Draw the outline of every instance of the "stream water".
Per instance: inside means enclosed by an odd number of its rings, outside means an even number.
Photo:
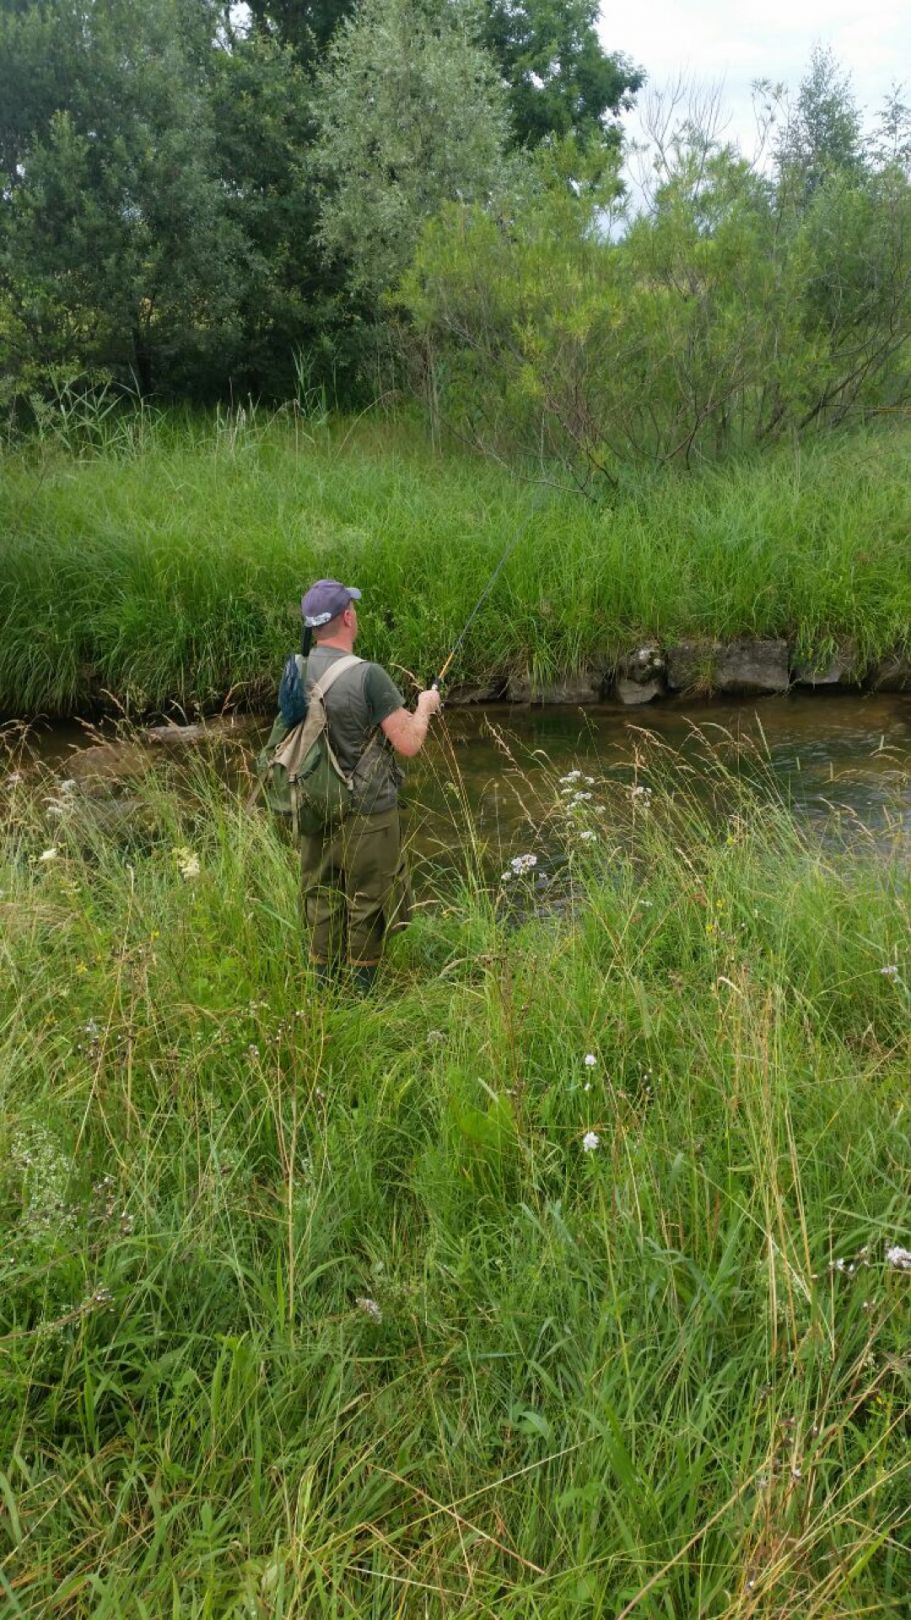
[[[485,841],[510,852],[531,817],[553,798],[555,778],[575,767],[593,775],[631,779],[633,761],[651,736],[686,758],[697,750],[698,736],[724,743],[733,737],[749,745],[746,759],[762,757],[795,813],[829,830],[865,832],[890,843],[896,833],[911,833],[911,696],[815,692],[741,703],[679,702],[632,710],[614,706],[525,708],[510,705],[446,709],[425,752],[410,764],[406,796],[412,827],[426,854],[451,852],[470,826]],[[65,776],[79,770],[73,756],[99,740],[76,724],[32,729],[28,746]],[[231,752],[256,746],[267,722],[248,716],[231,726]],[[111,748],[111,778],[117,780],[116,748]],[[129,771],[121,790],[129,793]]]

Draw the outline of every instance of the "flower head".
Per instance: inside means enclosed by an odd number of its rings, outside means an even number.
[[[532,852],[527,854],[519,855],[512,858],[510,865],[513,874],[520,875],[533,869],[537,864],[538,860],[538,856]]]
[[[585,1066],[589,1068],[596,1066],[597,1060],[595,1054],[591,1053],[587,1053],[584,1057],[583,1061]]]
[[[582,1142],[583,1151],[590,1154],[599,1148],[600,1139],[597,1133],[593,1131],[589,1131],[584,1136]]]
[[[173,850],[178,871],[185,881],[190,881],[199,876],[201,868],[199,856],[187,847],[181,846]]]
[[[43,851],[37,858],[39,863],[47,863],[57,858],[59,852],[57,846],[51,846]]]
[[[906,1271],[911,1271],[911,1251],[899,1245],[893,1245],[887,1248],[885,1257],[888,1264],[897,1270]]]
[[[355,1300],[355,1306],[374,1321],[378,1323],[382,1321],[382,1312],[380,1307],[376,1301],[368,1297],[358,1296]]]

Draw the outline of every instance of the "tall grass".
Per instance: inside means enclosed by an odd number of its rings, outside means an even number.
[[[409,425],[366,417],[352,423],[241,410],[208,418],[145,415],[133,433],[116,417],[3,457],[0,484],[0,711],[21,715],[76,712],[109,700],[132,712],[271,700],[279,664],[297,637],[296,605],[309,580],[324,573],[344,576],[365,590],[362,649],[425,680],[440,665],[504,548],[521,528],[516,548],[460,653],[451,679],[472,682],[526,670],[544,679],[575,671],[589,661],[609,661],[645,637],[790,635],[806,653],[824,656],[838,640],[855,640],[860,663],[907,640],[911,613],[911,438],[903,429],[836,441],[683,479],[669,476],[598,507],[454,454],[437,456]]]
[[[0,1311],[0,1590],[10,1617],[401,1616],[577,1617],[900,1616],[907,1600],[910,1276],[885,1260],[887,1246],[911,1243],[911,1151],[906,1123],[911,971],[906,863],[822,850],[717,752],[676,763],[654,745],[625,783],[553,783],[553,805],[520,850],[473,850],[462,883],[424,887],[425,906],[394,950],[376,1000],[320,999],[303,965],[293,857],[272,828],[202,765],[176,784],[163,769],[139,782],[125,820],[41,774],[6,784],[0,875],[0,1206],[4,1253]],[[526,875],[502,877],[517,853],[539,856]]]

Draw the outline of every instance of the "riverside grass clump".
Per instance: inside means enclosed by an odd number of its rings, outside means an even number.
[[[376,999],[321,998],[302,961],[294,856],[272,824],[203,763],[147,773],[120,811],[13,759],[2,790],[0,1219],[4,1228],[0,1307],[0,1588],[9,1617],[290,1616],[681,1617],[902,1615],[907,1612],[911,1276],[897,1260],[911,1244],[909,876],[900,850],[823,848],[798,829],[762,774],[707,746],[679,761],[644,739],[622,781],[568,772],[530,817],[519,849],[469,845],[461,878],[419,874],[423,906],[392,952]]]
[[[454,452],[439,454],[409,420],[370,415],[349,423],[250,410],[210,417],[143,413],[70,423],[37,444],[4,453],[0,467],[0,713],[64,715],[111,704],[131,714],[272,702],[280,663],[297,641],[299,596],[314,576],[340,576],[364,589],[360,651],[425,682],[440,668],[490,574],[519,529],[517,546],[464,643],[449,679],[472,684],[518,672],[546,681],[621,655],[646,638],[793,636],[801,654],[824,660],[838,642],[854,643],[859,664],[907,644],[911,612],[911,432],[895,426],[734,462],[690,476],[666,473],[597,505],[554,487],[547,469],[527,469],[527,479]]]

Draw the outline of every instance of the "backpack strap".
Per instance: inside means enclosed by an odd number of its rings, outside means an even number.
[[[332,664],[320,681],[313,683],[313,691],[323,700],[338,676],[362,662],[360,658],[353,654],[349,654]]]
[[[327,692],[337,677],[364,661],[351,653],[335,662],[318,683],[313,683],[312,690],[324,700]],[[381,727],[376,727],[354,769],[355,773],[361,767],[371,749],[378,745],[381,739]],[[351,784],[350,780],[342,770],[336,758],[331,741],[327,712],[326,719],[326,744],[332,763],[338,774]]]

